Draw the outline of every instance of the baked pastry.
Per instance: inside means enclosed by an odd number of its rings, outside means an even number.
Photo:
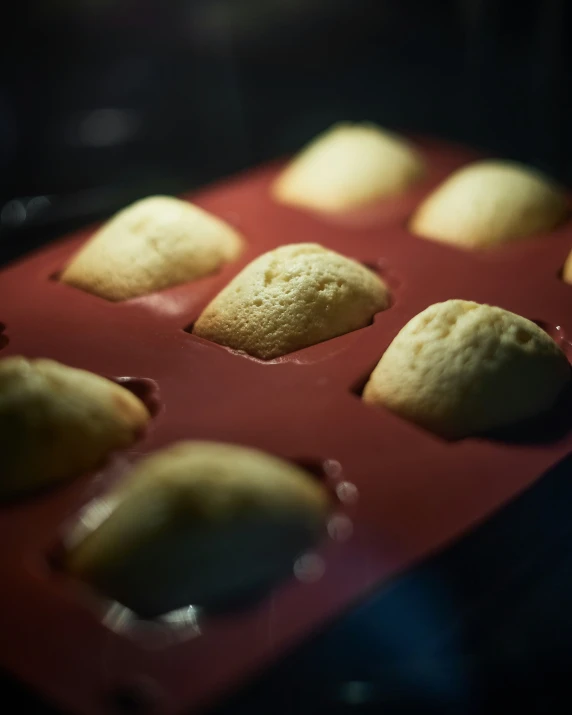
[[[410,223],[411,232],[419,236],[469,249],[494,246],[550,230],[565,218],[567,211],[567,203],[565,195],[550,179],[534,169],[509,161],[488,160],[473,163],[456,171],[447,179],[419,206]]]
[[[143,403],[128,390],[105,378],[46,359],[33,360],[22,357],[9,357],[0,361],[0,449],[2,464],[0,472],[0,498],[12,498],[36,489],[69,479],[95,467],[113,450],[128,446],[134,442],[150,419],[149,413]]]
[[[195,205],[172,197],[154,196],[139,201],[122,210],[107,222],[74,256],[61,275],[61,281],[111,301],[119,301],[129,299],[200,278],[217,270],[223,264],[233,260],[241,253],[243,242],[241,236],[228,224]]]
[[[373,124],[340,122],[318,136],[296,156],[277,178],[272,187],[272,195],[279,202],[325,212],[342,212],[361,207],[381,198],[402,193],[418,181],[424,174],[424,164],[417,152],[404,139]]]
[[[371,375],[362,397],[367,403],[384,406],[402,417],[446,438],[455,439],[478,434],[514,424],[543,413],[552,407],[570,380],[570,366],[562,350],[544,331],[531,321],[503,309],[462,300],[450,300],[429,307],[409,321],[393,340]]]
[[[323,533],[330,506],[330,498],[325,488],[314,478],[298,467],[254,449],[211,442],[181,442],[144,459],[109,497],[112,512],[104,522],[69,551],[65,560],[68,571],[106,595],[141,615],[151,617],[191,604],[218,609],[258,590],[291,571],[296,557]]]
[[[383,310],[389,306],[389,295],[386,286],[378,276],[357,262],[316,244],[307,243],[286,245],[264,254],[245,267],[208,305],[195,323],[193,333],[203,338],[247,353],[258,358],[271,359],[369,325],[376,312]]]
[[[563,281],[567,283],[572,285],[572,250],[568,256],[563,268],[562,277]]]

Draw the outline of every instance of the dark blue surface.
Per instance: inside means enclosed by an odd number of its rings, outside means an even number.
[[[572,711],[566,699],[572,668],[572,456],[545,475],[538,483],[465,538],[378,593],[301,648],[217,711],[216,715],[267,713],[378,712],[389,713],[491,713],[505,705],[527,712],[550,713]]]

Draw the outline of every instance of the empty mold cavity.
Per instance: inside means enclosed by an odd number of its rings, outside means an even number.
[[[143,402],[152,417],[154,417],[160,412],[162,405],[159,387],[157,383],[153,380],[148,378],[129,377],[110,378],[118,384],[128,390]]]

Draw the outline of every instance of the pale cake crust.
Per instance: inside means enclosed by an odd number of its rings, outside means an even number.
[[[139,201],[122,210],[106,223],[74,256],[61,275],[61,281],[111,301],[119,301],[137,297],[200,278],[217,270],[222,264],[235,260],[242,250],[243,241],[239,233],[223,221],[191,203],[167,196],[152,196]]]
[[[343,212],[364,206],[378,199],[399,194],[405,191],[421,179],[425,171],[423,160],[412,146],[399,136],[370,123],[355,124],[348,122],[340,122],[321,134],[300,152],[281,173],[272,186],[272,195],[278,202],[325,212]]]
[[[567,283],[572,285],[572,250],[568,256],[563,268],[562,277],[563,281]]]
[[[418,208],[410,223],[411,232],[419,236],[469,249],[491,247],[551,230],[566,217],[568,209],[565,195],[550,179],[534,169],[513,162],[490,160],[473,163],[456,171],[439,186]]]
[[[387,288],[378,276],[357,262],[316,244],[290,244],[264,254],[245,267],[208,305],[195,323],[193,333],[201,337],[263,359],[271,359],[366,326],[370,323],[375,313],[388,308],[390,300]]]
[[[126,447],[133,443],[151,418],[143,403],[129,391],[109,380],[86,371],[75,369],[47,359],[30,360],[23,357],[10,357],[0,361],[0,429],[2,469],[0,475],[0,498],[10,498],[75,477],[95,467],[113,450]]]
[[[108,519],[69,552],[66,561],[68,570],[103,593],[143,615],[151,616],[189,605],[214,606],[267,585],[291,571],[296,557],[324,533],[331,499],[323,485],[299,467],[254,449],[210,442],[183,442],[163,450],[140,462],[122,484],[108,496],[114,509]]]
[[[409,321],[393,340],[371,375],[363,394],[365,402],[386,407],[400,416],[444,437],[453,439],[466,437],[517,423],[545,412],[553,406],[570,380],[570,366],[562,350],[544,331],[531,321],[503,309],[462,300],[450,300],[429,307]]]

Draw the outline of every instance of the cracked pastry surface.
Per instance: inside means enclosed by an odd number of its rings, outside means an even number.
[[[73,256],[60,277],[61,281],[111,301],[120,301],[140,296],[197,279],[216,271],[222,264],[235,260],[242,250],[243,240],[238,232],[219,218],[188,202],[173,197],[153,196],[138,201],[119,212],[100,228]]]
[[[510,425],[542,413],[551,408],[570,381],[570,365],[560,347],[535,323],[503,309],[462,300],[451,300],[430,306],[409,321],[393,340],[372,373],[363,393],[365,402],[375,405],[382,405],[402,417],[446,438],[457,439]]]
[[[389,306],[389,293],[383,281],[374,273],[356,261],[316,244],[306,243],[283,246],[260,256],[244,268],[209,304],[194,324],[193,333],[201,337],[263,359],[271,359],[366,326],[371,322],[373,315]]]

